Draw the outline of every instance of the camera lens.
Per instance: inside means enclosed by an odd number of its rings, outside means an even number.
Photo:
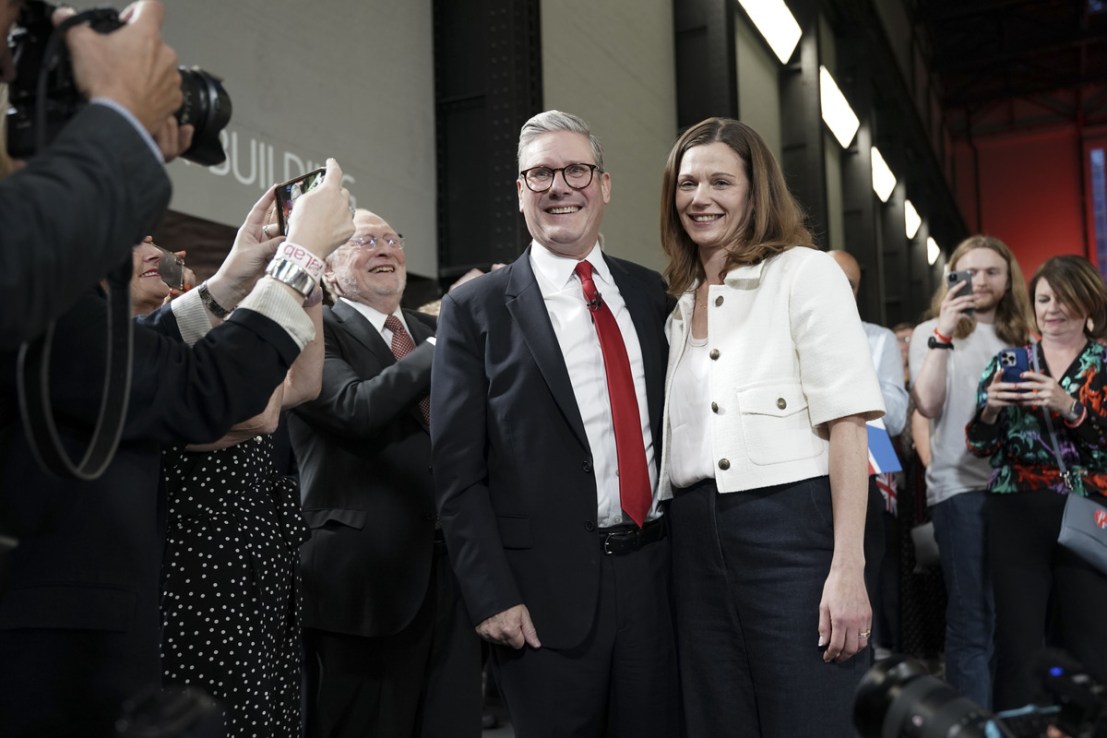
[[[854,706],[854,723],[863,738],[994,738],[1011,735],[989,713],[968,700],[947,684],[929,674],[920,663],[898,656],[880,661],[868,671],[856,690]]]
[[[211,166],[224,163],[226,156],[218,135],[230,120],[232,109],[231,101],[219,78],[197,67],[188,68],[182,67],[178,70],[181,77],[182,105],[175,115],[181,125],[192,124],[195,129],[191,146],[181,156],[200,165]]]

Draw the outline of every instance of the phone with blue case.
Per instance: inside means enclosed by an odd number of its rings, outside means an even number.
[[[1001,350],[998,355],[998,361],[1002,371],[1002,381],[1012,383],[1023,382],[1022,373],[1030,370],[1028,351],[1024,346],[1019,348],[1010,348]]]

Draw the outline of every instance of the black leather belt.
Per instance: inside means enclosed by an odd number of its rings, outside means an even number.
[[[667,526],[664,518],[647,522],[640,530],[635,524],[629,524],[599,529],[601,549],[605,555],[624,555],[637,550],[648,544],[664,539],[667,533]]]

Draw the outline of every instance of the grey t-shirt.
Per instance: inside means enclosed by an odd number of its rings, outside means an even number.
[[[938,322],[934,318],[916,326],[910,343],[909,362],[912,385],[929,351],[940,351],[947,361],[946,397],[940,414],[930,421],[932,460],[926,474],[928,505],[933,505],[963,492],[986,489],[991,472],[989,460],[971,455],[966,448],[965,427],[976,411],[976,391],[987,362],[1006,346],[997,336],[993,325],[980,323],[966,339],[954,339],[954,350],[928,349],[927,342]]]

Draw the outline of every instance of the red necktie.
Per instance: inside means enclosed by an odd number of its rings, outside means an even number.
[[[621,504],[623,510],[640,528],[644,523],[651,505],[652,497],[643,439],[641,421],[632,373],[621,332],[613,314],[598,292],[592,278],[592,263],[582,259],[574,269],[581,280],[584,297],[591,312],[601,347],[604,361],[616,443]]]
[[[412,338],[398,318],[394,315],[389,315],[383,326],[392,332],[391,350],[397,360],[401,359],[416,348]],[[419,406],[425,422],[429,427],[429,396],[420,401]]]

